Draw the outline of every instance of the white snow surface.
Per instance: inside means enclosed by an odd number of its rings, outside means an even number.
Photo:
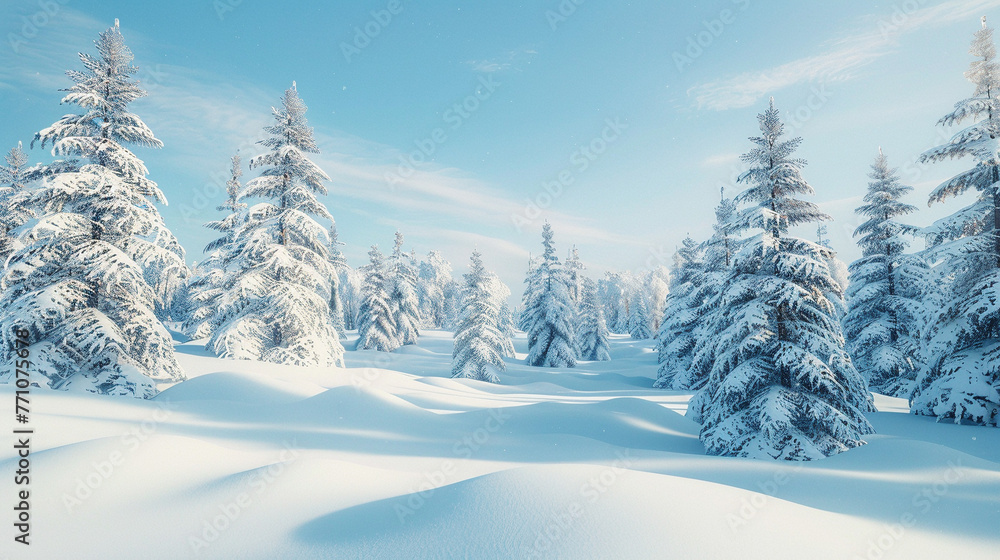
[[[1,492],[7,536],[0,543],[0,559],[141,559],[218,558],[265,559],[565,558],[570,559],[720,558],[763,559],[996,559],[1000,554],[1000,429],[940,423],[909,414],[905,400],[875,396],[880,412],[868,414],[877,431],[865,446],[809,464],[705,456],[697,425],[683,416],[690,394],[652,389],[657,365],[650,343],[613,336],[610,362],[582,362],[574,369],[524,367],[526,340],[515,340],[519,360],[509,359],[500,385],[449,378],[453,338],[448,331],[423,331],[418,344],[390,353],[346,351],[347,368],[304,368],[214,358],[197,341],[178,343],[179,360],[191,379],[166,389],[151,401],[32,388],[31,547],[12,542],[15,457],[12,444],[0,449]],[[13,418],[14,386],[0,385],[0,416]]]

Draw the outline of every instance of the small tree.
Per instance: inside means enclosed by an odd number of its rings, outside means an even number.
[[[364,276],[361,292],[361,299],[358,316],[359,339],[357,345],[358,350],[372,350],[391,352],[401,346],[395,328],[389,296],[385,289],[386,283],[386,267],[383,255],[375,245],[369,251],[370,263],[361,270]]]
[[[633,288],[629,309],[629,333],[632,339],[637,340],[647,340],[653,337],[651,314],[649,308],[646,292],[643,286],[636,284]]]
[[[591,278],[584,278],[582,284],[577,331],[577,355],[580,360],[593,361],[610,361],[609,332],[604,318],[603,307],[599,302],[596,283]]]
[[[537,283],[532,289],[532,296],[526,310],[530,317],[530,329],[528,333],[528,343],[529,349],[527,360],[528,366],[553,367],[574,367],[576,363],[574,344],[573,307],[563,270],[555,251],[551,225],[546,222],[543,227],[543,240],[544,252],[537,268]]]
[[[227,271],[232,255],[235,233],[242,225],[245,219],[246,204],[240,201],[242,168],[240,155],[236,154],[231,158],[230,178],[227,182],[227,200],[216,209],[228,213],[222,220],[208,222],[205,227],[219,232],[223,235],[208,244],[203,251],[210,256],[196,266],[195,273],[190,279],[188,292],[189,308],[183,327],[184,332],[193,338],[206,338],[211,336],[218,324],[217,311],[221,303],[221,299],[229,287],[231,276]]]
[[[505,365],[503,361],[504,349],[510,340],[500,330],[500,309],[498,305],[496,277],[484,268],[480,253],[476,250],[471,257],[469,273],[465,275],[465,285],[463,290],[461,320],[455,334],[455,344],[453,354],[452,377],[466,378],[495,383],[499,383],[498,373],[505,371]]]
[[[0,269],[17,247],[16,239],[12,232],[35,216],[31,208],[26,185],[29,181],[28,157],[22,149],[20,141],[17,146],[9,151],[5,157],[5,165],[0,165]]]
[[[400,232],[396,232],[393,252],[389,260],[387,274],[387,291],[397,339],[404,345],[416,344],[419,333],[420,318],[419,303],[416,293],[416,286],[417,276],[411,259],[402,249],[404,238]]]
[[[880,149],[871,171],[868,192],[856,213],[867,220],[854,231],[864,256],[850,265],[850,277],[847,295],[849,308],[843,322],[848,351],[859,370],[867,375],[871,390],[892,396],[907,397],[911,393],[916,374],[920,366],[920,331],[924,315],[922,287],[927,280],[928,267],[920,257],[903,254],[909,243],[905,236],[918,234],[918,228],[898,223],[897,218],[916,211],[915,207],[899,200],[913,188],[901,184],[895,170],[889,168],[887,160]]]
[[[677,250],[674,259],[674,268],[665,312],[657,338],[659,367],[657,379],[654,384],[656,388],[679,389],[679,381],[685,379],[690,368],[697,341],[695,331],[699,323],[702,302],[701,298],[704,294],[705,274],[702,248],[688,235]]]

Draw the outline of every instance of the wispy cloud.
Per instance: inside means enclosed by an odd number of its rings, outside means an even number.
[[[523,71],[523,64],[530,64],[533,57],[538,54],[536,50],[528,48],[523,48],[509,51],[500,56],[493,58],[468,60],[465,64],[471,67],[476,73],[492,73],[510,70],[519,71]]]
[[[773,92],[796,84],[814,82],[836,82],[852,79],[860,69],[891,52],[901,36],[920,30],[945,25],[964,20],[973,23],[986,10],[1000,6],[1000,0],[950,0],[937,5],[918,9],[906,14],[897,7],[895,12],[865,16],[858,24],[864,31],[841,38],[828,44],[826,52],[798,59],[761,71],[755,71],[697,85],[688,90],[688,94],[698,108],[718,111],[749,106]]]

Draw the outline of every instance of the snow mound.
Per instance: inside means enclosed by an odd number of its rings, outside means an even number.
[[[242,372],[216,372],[192,378],[185,382],[171,387],[161,392],[154,400],[173,402],[202,401],[216,401],[239,402],[247,404],[264,405],[285,404],[302,400],[313,396],[323,389],[305,384],[295,384],[262,374]]]

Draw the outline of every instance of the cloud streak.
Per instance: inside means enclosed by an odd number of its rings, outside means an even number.
[[[906,12],[898,6],[890,14],[872,15],[863,18],[859,26],[867,31],[850,35],[830,43],[825,53],[794,60],[765,70],[748,72],[694,86],[687,92],[697,108],[719,111],[750,106],[771,93],[797,84],[815,82],[838,82],[853,79],[859,70],[891,52],[901,37],[919,30],[941,26],[964,20],[975,21],[986,10],[1000,6],[1000,0],[951,0],[937,5]]]

